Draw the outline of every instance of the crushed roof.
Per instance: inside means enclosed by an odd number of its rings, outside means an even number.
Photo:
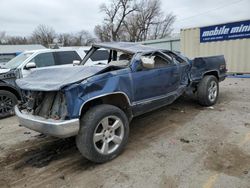
[[[143,45],[139,43],[127,42],[105,42],[103,43],[99,43],[93,44],[93,47],[104,48],[108,48],[108,49],[124,51],[130,53],[148,52],[150,52],[160,50],[164,50],[159,48]]]

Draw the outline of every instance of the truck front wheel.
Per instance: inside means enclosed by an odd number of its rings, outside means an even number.
[[[99,105],[95,106],[88,111],[81,117],[80,122],[80,129],[78,134],[76,138],[76,144],[78,148],[82,155],[91,161],[98,163],[102,163],[111,160],[120,154],[124,148],[128,140],[129,130],[129,123],[126,115],[122,110],[115,106],[103,104],[104,105]]]
[[[215,76],[211,75],[206,75],[201,81],[198,86],[197,95],[199,104],[203,106],[210,106],[215,104],[217,100],[219,92],[219,87],[218,80]]]

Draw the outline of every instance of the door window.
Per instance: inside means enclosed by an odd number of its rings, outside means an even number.
[[[81,61],[81,59],[79,55],[74,51],[64,51],[60,52],[55,52],[56,56],[56,65],[59,65],[72,64],[74,60],[78,60]]]
[[[172,56],[166,55],[168,54],[164,54],[157,52],[154,53],[149,56],[152,56],[150,57],[154,59],[154,69],[156,69],[166,67],[172,65],[174,65],[174,63],[171,57]]]
[[[45,53],[39,54],[33,58],[30,62],[34,62],[35,63],[37,67],[43,67],[56,65],[55,64],[53,53],[49,52],[50,53]]]

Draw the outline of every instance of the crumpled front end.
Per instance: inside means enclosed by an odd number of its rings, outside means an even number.
[[[79,119],[69,119],[67,109],[67,104],[64,93],[57,91],[46,92],[36,91],[25,91],[24,97],[25,95],[23,102],[16,106],[15,111],[21,125],[36,131],[42,133],[53,136],[60,137],[67,137],[71,136],[76,135],[79,129]]]
[[[19,103],[19,107],[21,110],[25,109],[28,113],[42,117],[46,119],[63,120],[67,119],[67,107],[65,97],[63,93],[59,91],[46,92],[36,91],[26,91],[26,94],[24,100],[20,105]]]

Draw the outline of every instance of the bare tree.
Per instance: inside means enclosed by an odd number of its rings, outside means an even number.
[[[57,42],[63,44],[63,46],[83,46],[90,45],[98,40],[92,36],[88,31],[82,30],[78,32],[74,33],[64,33],[56,34],[56,33],[53,28],[43,25],[39,25],[33,32],[31,36],[24,37],[18,36],[9,36],[4,33],[6,32],[0,32],[0,44],[35,44],[33,43],[41,44],[49,48],[49,44],[54,44],[56,38]]]
[[[59,43],[62,43],[64,47],[65,46],[85,46],[90,45],[96,41],[96,40],[88,31],[82,30],[82,31],[75,33],[67,33],[59,34],[57,38]]]
[[[175,16],[171,13],[164,16],[164,14],[162,10],[161,9],[161,2],[158,0],[141,0],[139,7],[139,9],[136,13],[129,16],[127,20],[125,20],[124,25],[128,31],[129,37],[133,41],[141,41],[149,39],[155,39],[162,38],[166,37],[170,35],[172,30],[172,26],[175,20]]]
[[[98,26],[95,28],[96,34],[103,38],[104,39],[112,41],[116,41],[119,40],[119,33],[121,29],[123,22],[128,15],[133,12],[137,9],[136,5],[133,0],[110,0],[112,1],[108,4],[102,4],[100,8],[102,12],[104,12],[105,13],[104,24],[102,27]],[[105,32],[110,34],[108,34],[104,35]]]
[[[161,4],[160,0],[141,0],[134,5],[133,6],[137,8],[125,16],[116,32],[117,37],[119,40],[132,41],[141,41],[151,39],[163,38],[170,35],[172,30],[172,26],[175,20],[175,16],[171,13],[166,15],[161,9]],[[96,26],[95,33],[101,41],[108,41],[113,36],[108,32],[112,31],[112,24],[107,24],[107,22],[103,23],[105,24]],[[109,8],[109,12],[105,11],[105,15],[115,15],[118,8],[114,4]],[[107,10],[107,8],[104,9]],[[108,16],[111,17],[113,16]]]
[[[171,12],[170,14],[166,15],[166,16],[163,20],[159,19],[159,20],[152,24],[151,35],[150,34],[149,39],[159,39],[164,38],[168,36],[170,36],[171,32],[173,31],[172,26],[176,18]]]
[[[76,45],[79,46],[83,46],[90,45],[93,41],[93,36],[87,31],[83,30],[79,32],[78,32],[75,37],[76,41]]]
[[[9,44],[13,45],[20,44],[27,44],[29,43],[29,39],[27,37],[17,36],[12,36],[6,35],[6,32],[4,31],[0,31],[0,44]]]
[[[37,43],[39,43],[47,47],[48,47],[48,45],[53,43],[53,41],[56,37],[56,34],[53,28],[45,25],[38,25],[36,29],[33,31],[32,36],[32,40]]]
[[[111,39],[111,32],[110,28],[106,25],[96,25],[94,29],[94,30],[95,35],[99,38],[100,41],[110,41]]]
[[[0,31],[0,44],[2,44],[6,43],[6,37],[5,39],[6,35],[6,32],[4,31]]]
[[[57,35],[59,36],[57,38],[59,43],[63,44],[63,46],[71,46],[72,44],[73,37],[72,34],[66,33],[62,33]]]
[[[16,36],[7,36],[6,39],[7,42],[5,43],[13,45],[24,44],[28,44],[29,42],[27,38],[26,37]]]
[[[136,22],[139,23],[139,28],[141,29],[140,34],[141,35],[140,40],[146,40],[148,37],[150,28],[152,24],[154,24],[155,21],[161,13],[160,5],[160,1],[158,0],[142,0],[141,3],[140,10],[138,14],[139,21]],[[144,5],[146,6],[141,6]]]

